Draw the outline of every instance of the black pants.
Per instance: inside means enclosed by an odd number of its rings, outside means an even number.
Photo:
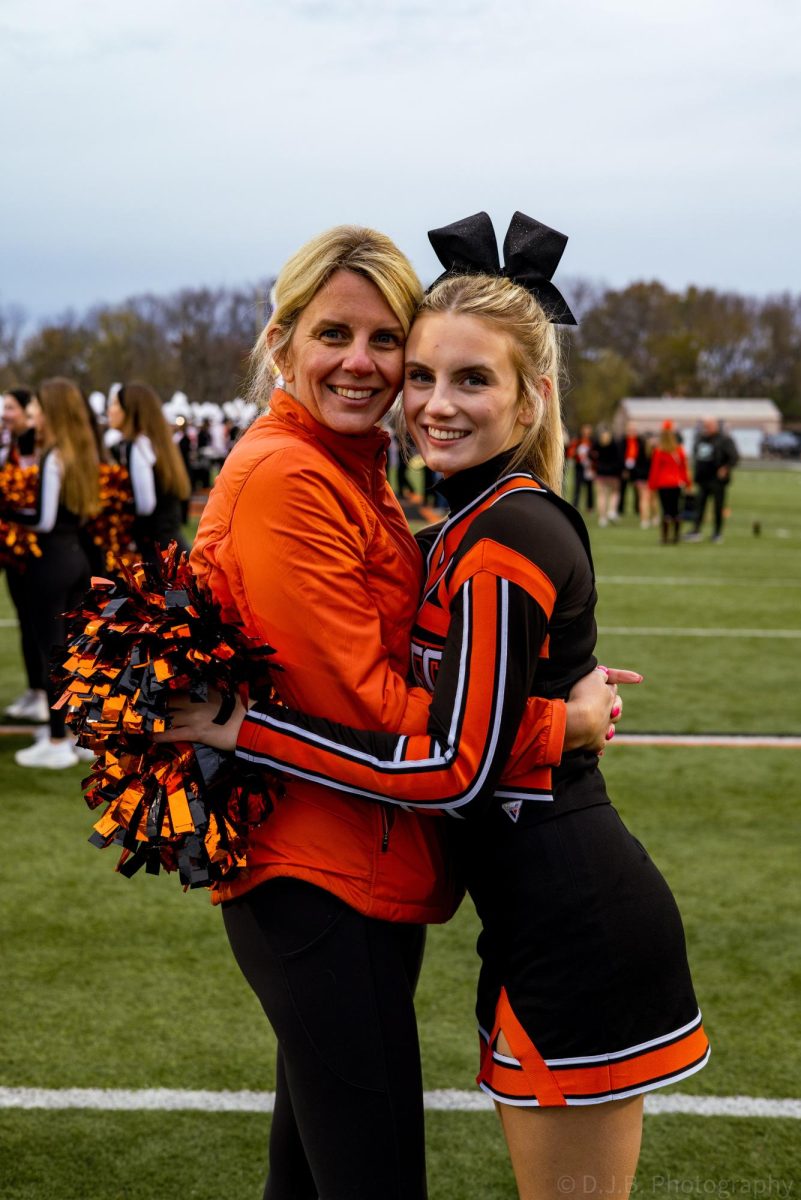
[[[581,507],[581,500],[582,492],[586,492],[586,507],[587,511],[593,511],[594,505],[594,487],[593,478],[588,478],[579,464],[576,464],[574,475],[572,504],[577,509]]]
[[[46,690],[46,677],[43,673],[42,662],[31,617],[31,610],[29,598],[29,577],[27,572],[9,567],[6,571],[9,594],[17,614],[19,625],[21,649],[29,688],[35,690]]]
[[[66,731],[64,710],[53,710],[60,689],[54,687],[50,679],[50,659],[55,648],[63,646],[65,639],[65,624],[63,615],[77,604],[90,582],[90,566],[77,534],[71,531],[67,533],[54,532],[38,535],[43,556],[31,560],[27,568],[27,593],[32,631],[39,659],[39,667],[48,695],[50,710],[50,733],[52,738],[64,738]]]
[[[681,495],[681,490],[678,486],[671,488],[659,488],[658,493],[662,516],[673,521],[678,521],[679,515],[679,506]]]
[[[422,1082],[413,996],[423,952],[424,927],[368,919],[323,889],[291,878],[279,877],[222,906],[225,928],[238,964],[259,999],[278,1038],[277,1086],[264,1200],[426,1200]]]
[[[715,478],[702,482],[697,482],[698,498],[698,507],[694,532],[699,532],[703,521],[708,499],[712,497],[714,509],[714,535],[719,536],[722,530],[725,493],[727,481]]]

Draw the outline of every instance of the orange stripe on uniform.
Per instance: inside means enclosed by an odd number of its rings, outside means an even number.
[[[701,1026],[672,1044],[636,1054],[627,1059],[614,1059],[596,1066],[580,1067],[554,1067],[553,1072],[564,1095],[571,1097],[589,1096],[638,1088],[666,1077],[677,1074],[689,1068],[706,1054],[709,1044]]]
[[[566,1106],[566,1101],[553,1074],[533,1044],[512,1010],[505,988],[502,987],[497,1006],[495,1025],[489,1040],[488,1052],[483,1055],[481,1069],[477,1082],[484,1082],[499,1092],[521,1098],[530,1098],[533,1094],[541,1106]],[[500,1031],[504,1033],[512,1054],[520,1063],[522,1070],[510,1070],[492,1059],[492,1048]]]
[[[556,598],[556,587],[546,573],[522,554],[489,540],[482,540],[466,554],[459,564],[449,582],[448,587],[452,594],[456,593],[466,580],[482,570],[504,578],[524,589],[540,606],[548,619],[552,616]]]

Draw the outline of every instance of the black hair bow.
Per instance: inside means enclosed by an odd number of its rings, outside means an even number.
[[[518,211],[513,214],[503,245],[504,267],[500,265],[495,232],[489,215],[485,212],[478,213],[441,228],[429,231],[428,237],[445,271],[435,282],[454,274],[486,274],[506,277],[530,291],[540,303],[553,323],[576,325],[576,320],[563,297],[551,280],[568,240],[566,236]]]

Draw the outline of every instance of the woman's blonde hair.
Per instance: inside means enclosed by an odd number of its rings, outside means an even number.
[[[409,260],[386,235],[369,228],[341,224],[310,240],[288,260],[280,272],[272,293],[274,308],[269,320],[252,350],[249,398],[262,407],[266,406],[280,370],[280,361],[288,350],[300,315],[336,271],[345,270],[364,276],[375,285],[407,334],[422,294],[422,286]]]
[[[98,452],[85,401],[80,389],[74,381],[63,377],[53,377],[43,381],[37,389],[37,396],[45,419],[43,449],[57,448],[63,467],[62,500],[66,508],[85,520],[97,515],[100,510],[98,476]]]
[[[124,439],[132,440],[141,433],[147,436],[152,445],[155,456],[154,472],[161,491],[182,500],[188,499],[191,492],[191,484],[181,453],[172,438],[172,433],[164,415],[160,398],[153,388],[143,382],[134,382],[125,385],[118,393],[118,399],[125,415],[121,430]]]
[[[509,337],[519,385],[518,406],[532,414],[532,422],[525,430],[511,463],[511,469],[525,468],[539,477],[555,492],[561,492],[564,460],[564,444],[559,392],[560,348],[557,329],[536,299],[524,288],[507,278],[482,275],[450,275],[434,286],[424,298],[418,311],[418,318],[428,313],[465,315],[483,319]]]
[[[672,455],[680,445],[674,427],[666,422],[660,430],[659,443],[658,442],[659,449]]]

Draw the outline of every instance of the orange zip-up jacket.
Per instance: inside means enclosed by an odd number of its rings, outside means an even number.
[[[343,436],[320,424],[292,396],[277,390],[269,414],[260,417],[242,437],[224,464],[202,517],[191,558],[193,569],[221,605],[223,619],[243,621],[246,632],[275,647],[282,701],[313,715],[334,714],[352,726],[413,733],[425,731],[430,698],[424,690],[407,687],[411,631],[422,580],[422,558],[385,476],[387,436],[377,429],[363,436]],[[250,835],[247,868],[234,880],[215,889],[215,901],[239,895],[269,878],[289,874],[327,889],[367,916],[421,923],[447,921],[461,897],[445,853],[442,823],[416,814],[363,803],[331,787],[292,779],[268,820]],[[540,731],[523,755],[559,761],[564,731],[564,705],[544,707]]]

